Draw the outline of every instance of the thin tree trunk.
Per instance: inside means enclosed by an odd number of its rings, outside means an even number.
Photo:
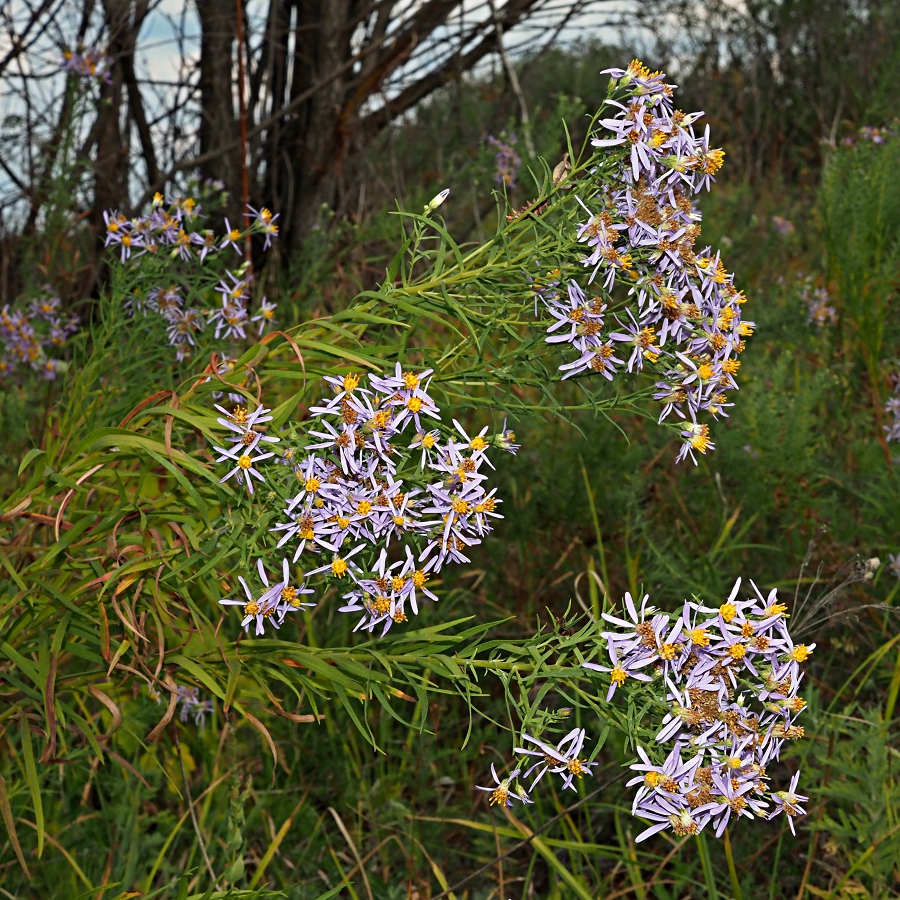
[[[93,224],[99,228],[102,224],[102,212],[107,209],[119,208],[128,205],[129,152],[129,138],[127,124],[123,122],[123,88],[126,72],[121,60],[133,58],[137,35],[146,14],[147,0],[102,0],[106,29],[109,36],[108,53],[116,61],[112,68],[110,83],[101,86],[101,101],[94,127],[93,144],[96,148],[94,167],[95,201],[92,213]]]
[[[235,145],[238,126],[234,105],[235,82],[233,56],[236,34],[236,16],[234,3],[228,0],[196,0],[196,7],[201,25],[200,85],[201,107],[201,119],[199,128],[200,154],[218,153],[215,157],[202,164],[201,170],[204,177],[223,181],[228,193],[227,212],[233,226],[239,227],[243,220],[241,205],[241,169],[239,145]]]

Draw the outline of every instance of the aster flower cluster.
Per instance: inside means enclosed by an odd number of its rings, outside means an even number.
[[[179,715],[180,722],[187,722],[189,718],[193,718],[194,724],[202,730],[205,725],[205,717],[213,712],[213,705],[211,700],[201,700],[199,688],[192,686],[177,685],[178,703],[181,707]]]
[[[857,142],[870,142],[876,144],[884,144],[889,140],[897,137],[900,132],[900,125],[895,123],[893,127],[889,126],[880,127],[870,126],[862,126],[858,131],[856,136],[848,136],[843,139],[842,143],[846,146],[855,146]]]
[[[324,378],[334,392],[311,409],[313,423],[304,436],[281,453],[275,472],[290,482],[280,518],[269,530],[294,564],[304,564],[305,574],[286,601],[284,591],[290,582],[290,563],[284,558],[282,582],[270,587],[259,564],[265,592],[260,598],[242,581],[248,599],[222,600],[223,605],[243,605],[245,629],[255,622],[256,634],[263,634],[267,621],[278,628],[288,612],[301,606],[298,595],[312,592],[306,581],[317,577],[333,583],[343,591],[340,611],[360,616],[354,630],[385,632],[419,612],[419,603],[439,600],[426,584],[447,565],[467,563],[469,550],[491,532],[501,501],[486,484],[487,450],[492,446],[515,454],[514,434],[506,429],[487,437],[488,427],[471,437],[455,419],[451,430],[441,423],[440,409],[428,390],[434,370],[412,371],[397,363],[393,375],[368,375],[368,387],[356,373]],[[240,406],[229,412],[220,406],[219,423],[229,430],[229,447],[215,447],[221,461],[232,467],[222,480],[234,478],[252,491],[266,479],[258,464],[277,455],[266,447],[280,440],[262,430],[272,418],[263,406],[252,412]]]
[[[513,134],[508,136],[502,134],[500,138],[490,135],[487,140],[490,145],[496,149],[495,160],[495,169],[494,179],[496,183],[509,189],[514,189],[517,185],[517,179],[518,171],[522,161],[514,146],[517,142],[517,136]]]
[[[574,728],[554,745],[523,732],[521,741],[528,746],[514,748],[514,753],[521,756],[516,767],[504,780],[499,777],[493,764],[491,769],[495,784],[490,786],[476,786],[478,790],[490,792],[489,804],[510,807],[517,801],[527,804],[534,803],[529,794],[547,773],[560,777],[561,789],[577,791],[576,780],[585,775],[592,776],[591,769],[598,764],[587,760],[582,755],[587,732],[582,728]],[[521,783],[529,778],[533,779],[528,787]]]
[[[663,73],[651,73],[636,60],[628,68],[607,70],[617,82],[620,99],[608,100],[619,112],[598,122],[613,137],[592,139],[596,148],[621,148],[624,153],[611,175],[604,169],[601,190],[578,200],[588,217],[577,229],[577,241],[586,246],[582,261],[592,295],[574,280],[544,282],[535,292],[552,320],[546,341],[571,347],[577,356],[559,367],[565,378],[597,374],[611,381],[624,370],[634,374],[646,368],[657,378],[654,399],[662,405],[660,423],[673,413],[684,422],[679,460],[713,449],[708,425],[698,423],[698,415],[727,416],[728,393],[736,389],[740,355],[755,325],[742,319],[741,307],[745,300],[718,254],[709,247],[697,250],[701,217],[691,198],[710,185],[723,162],[724,151],[710,147],[708,126],[701,135],[693,128],[702,113],[686,114],[673,108],[673,86],[665,83]]]
[[[891,442],[900,442],[900,373],[896,373],[892,376],[893,388],[893,394],[888,400],[885,406],[884,411],[889,421],[883,426],[886,441]]]
[[[786,237],[792,234],[796,231],[795,225],[788,219],[779,215],[772,215],[771,220],[772,224],[778,234],[783,237]]]
[[[244,228],[233,226],[226,217],[222,234],[201,226],[202,208],[193,197],[179,197],[167,205],[161,194],[156,194],[149,214],[129,219],[113,210],[104,212],[106,231],[105,246],[112,248],[123,265],[140,260],[145,272],[135,272],[139,282],[125,306],[132,316],[154,314],[163,320],[168,341],[175,348],[178,361],[188,358],[202,333],[212,330],[215,340],[245,340],[249,331],[260,337],[275,321],[276,305],[262,297],[255,312],[251,312],[250,301],[254,277],[248,260],[234,270],[220,266],[225,251],[243,256],[243,243],[248,233],[263,235],[265,250],[278,233],[277,217],[265,208],[258,210],[248,207],[249,224]],[[162,261],[165,256],[184,262],[190,271],[183,278]],[[156,267],[145,264],[155,258],[161,262]]]
[[[830,301],[828,290],[823,286],[817,287],[812,277],[802,275],[798,277],[798,287],[800,299],[808,309],[808,323],[822,327],[827,324],[834,324],[837,320],[837,311]]]
[[[77,50],[64,50],[62,54],[61,67],[64,71],[73,73],[80,76],[85,80],[102,80],[108,84],[111,83],[111,72],[113,61],[111,57],[93,48],[86,48],[80,45]]]
[[[801,667],[817,646],[794,643],[788,630],[786,609],[774,589],[764,596],[751,581],[752,595],[740,600],[740,578],[724,602],[714,607],[697,600],[685,601],[680,612],[666,613],[649,606],[647,596],[637,605],[630,594],[625,594],[623,615],[602,614],[615,629],[602,633],[610,663],[582,662],[583,668],[609,676],[606,702],[613,701],[618,691],[638,688],[630,708],[643,708],[643,725],[648,711],[659,710],[652,744],[637,747],[638,760],[629,767],[636,774],[626,784],[637,788],[632,805],[632,814],[652,823],[637,838],[638,842],[666,829],[678,836],[697,834],[709,825],[719,837],[733,818],[772,818],[783,813],[795,834],[794,819],[805,814],[803,805],[809,798],[797,793],[799,773],[794,774],[786,790],[771,791],[767,769],[778,759],[784,743],[804,737],[804,729],[795,722],[807,703],[798,695],[803,676]],[[594,763],[584,757],[585,731],[575,727],[555,745],[525,732],[511,772],[502,779],[492,765],[493,785],[477,788],[490,793],[490,803],[510,807],[517,802],[532,803],[531,792],[546,774],[560,778],[562,789],[576,790],[576,779],[591,773]]]
[[[65,365],[61,360],[49,355],[60,351],[78,330],[77,316],[65,314],[62,310],[62,300],[46,287],[39,296],[31,302],[27,310],[11,308],[7,305],[0,310],[0,383],[25,370],[38,371],[45,379],[53,380]]]
[[[195,725],[202,730],[205,726],[205,717],[213,712],[214,708],[211,700],[200,700],[200,689],[194,686],[176,685],[176,707],[180,707],[179,718],[180,722],[186,722],[192,717]],[[154,687],[148,684],[148,692],[153,700],[158,704],[162,703],[162,694]]]
[[[765,597],[751,581],[753,596],[740,600],[740,578],[725,602],[716,607],[686,600],[679,614],[662,613],[647,605],[646,595],[638,608],[629,593],[625,598],[625,617],[603,614],[616,630],[605,633],[610,666],[587,662],[584,667],[609,674],[608,702],[627,683],[646,682],[667,704],[651,751],[638,747],[639,761],[630,767],[638,775],[627,784],[638,787],[631,811],[653,824],[636,838],[637,842],[669,828],[678,836],[697,833],[710,824],[719,837],[732,818],[787,816],[791,829],[807,798],[796,793],[797,774],[786,791],[772,792],[768,785],[767,767],[777,759],[785,742],[803,737],[804,729],[794,723],[806,704],[798,693],[803,676],[801,668],[816,646],[794,643],[787,627],[786,605],[779,603],[774,589]]]

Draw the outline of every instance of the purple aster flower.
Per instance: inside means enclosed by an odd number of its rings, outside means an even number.
[[[524,747],[516,748],[512,752],[539,759],[524,774],[524,778],[530,777],[533,772],[538,772],[529,790],[533,791],[536,785],[547,771],[561,776],[563,780],[563,789],[576,789],[573,783],[574,778],[592,774],[589,770],[597,764],[579,758],[585,739],[585,729],[576,727],[563,737],[555,747],[525,733],[522,734],[523,741],[535,745],[538,749],[533,749]]]
[[[641,668],[655,662],[654,656],[649,655],[635,661],[624,659],[620,659],[618,651],[614,644],[610,644],[608,651],[612,663],[612,667],[603,666],[595,663],[587,662],[582,663],[582,667],[601,672],[609,672],[611,681],[606,697],[607,703],[611,700],[616,690],[624,684],[629,677],[639,681],[648,682],[653,680],[653,676],[637,671]]]
[[[890,562],[889,567],[889,571],[895,577],[900,578],[900,553],[896,554],[890,554],[889,552],[888,557]]]
[[[513,801],[518,800],[525,803],[532,802],[523,789],[511,789],[510,785],[519,775],[520,769],[515,769],[506,779],[500,779],[492,762],[490,769],[496,785],[487,787],[476,786],[477,790],[485,791],[490,793],[489,804],[510,808],[514,805]]]
[[[767,819],[771,819],[782,813],[786,815],[792,834],[796,835],[794,823],[795,818],[806,814],[800,805],[807,802],[809,798],[795,793],[800,773],[798,770],[793,776],[788,790],[775,792],[771,796],[775,808],[767,814]]]
[[[773,226],[780,236],[785,237],[795,232],[795,226],[791,221],[779,215],[773,215],[771,219]]]

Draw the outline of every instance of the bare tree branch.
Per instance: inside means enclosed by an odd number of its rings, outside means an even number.
[[[8,65],[29,47],[28,38],[30,33],[53,4],[54,0],[43,0],[39,7],[35,8],[26,24],[19,33],[14,35],[11,48],[0,61],[0,76],[4,72]],[[35,39],[39,38],[43,29],[42,27]]]

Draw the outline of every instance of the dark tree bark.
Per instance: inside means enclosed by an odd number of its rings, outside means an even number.
[[[117,208],[129,216],[144,208],[155,192],[165,190],[181,171],[194,170],[225,183],[230,199],[227,214],[234,224],[243,220],[242,198],[279,210],[283,249],[289,253],[322,218],[323,205],[339,214],[359,205],[359,174],[366,166],[360,155],[378,132],[450,80],[459,77],[499,46],[498,37],[528,18],[532,45],[574,12],[622,0],[267,0],[264,32],[241,11],[243,0],[184,0],[180,13],[154,0],[80,0],[81,26],[74,32],[69,0],[24,0],[9,30],[9,49],[0,55],[0,77],[13,77],[2,66],[29,52],[36,40],[46,55],[50,42],[75,49],[85,44],[113,58],[110,82],[98,85],[102,97],[80,158],[93,167],[95,224],[105,208]],[[182,52],[181,65],[155,79],[135,70],[136,37],[150,12],[168,18]],[[26,147],[37,145],[30,130],[40,121],[41,138],[55,145],[41,110],[32,110],[33,85],[46,78],[51,85],[58,74],[46,65],[35,81],[31,72],[16,72],[27,121]],[[21,164],[7,165],[21,183],[35,219],[41,170],[29,155]],[[187,22],[195,10],[201,29],[199,63],[188,60]],[[137,175],[148,182],[138,197],[128,197]],[[243,174],[250,176],[246,195],[243,189]]]
[[[474,19],[464,32],[442,32],[461,0],[427,0],[400,18],[397,0],[270,0],[265,33],[256,58],[250,60],[248,83],[252,198],[281,212],[282,248],[288,252],[322,221],[323,206],[340,212],[344,196],[356,196],[351,162],[381,129],[452,78],[460,75],[498,47],[497,31],[510,30],[543,0],[510,0],[497,5],[497,17]],[[234,85],[231,62],[235,13],[229,0],[216,3],[197,2],[203,31],[200,76],[202,107],[200,150],[204,173],[224,179],[232,196],[240,196],[240,155],[233,101]],[[418,49],[430,41],[443,54],[424,62],[420,73],[390,98],[381,98],[374,111],[367,107]]]
[[[103,17],[108,36],[108,53],[115,61],[112,70],[110,83],[102,85],[100,103],[90,143],[96,148],[94,163],[94,184],[95,200],[92,215],[93,223],[99,227],[102,222],[102,210],[128,206],[128,188],[130,157],[129,138],[131,115],[126,116],[123,93],[128,65],[132,66],[137,36],[146,15],[149,0],[103,0]]]
[[[209,156],[209,160],[200,166],[203,177],[223,180],[228,191],[227,213],[233,224],[242,222],[241,195],[241,168],[240,145],[236,140],[239,130],[234,99],[236,80],[233,58],[236,39],[236,8],[233,0],[196,0],[196,7],[201,24],[201,51],[199,67],[199,82],[201,105],[199,128],[199,146],[201,156]]]

